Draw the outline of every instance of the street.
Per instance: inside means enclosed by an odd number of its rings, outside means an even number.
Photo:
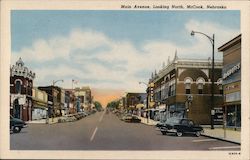
[[[28,128],[24,128],[20,133],[12,134],[10,136],[10,149],[13,150],[197,150],[240,150],[240,145],[239,145],[202,136],[198,137],[190,135],[186,135],[179,137],[172,135],[163,135],[152,126],[150,126],[140,123],[126,123],[118,119],[118,117],[111,113],[107,114],[104,112],[98,112],[88,116],[78,121],[65,123],[58,123],[49,125],[47,124],[29,124]]]

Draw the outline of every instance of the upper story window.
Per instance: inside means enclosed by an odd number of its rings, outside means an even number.
[[[169,96],[174,96],[175,94],[176,87],[175,84],[175,80],[171,80],[169,84],[169,88],[168,93]]]
[[[21,93],[21,89],[22,81],[20,80],[16,80],[15,83],[15,92],[17,93]]]
[[[223,87],[222,82],[222,78],[219,78],[217,82],[219,90],[219,94],[223,94]]]
[[[184,80],[185,90],[186,95],[187,94],[191,94],[191,85],[193,81],[192,78],[188,77],[187,76]]]
[[[198,93],[199,94],[203,94],[203,87],[205,84],[205,79],[201,77],[199,77],[196,82],[197,83]]]

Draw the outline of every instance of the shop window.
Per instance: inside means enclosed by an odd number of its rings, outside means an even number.
[[[227,114],[226,112],[227,120],[227,127],[240,127],[241,125],[241,109],[240,105],[234,105],[232,106],[228,106],[227,109]]]

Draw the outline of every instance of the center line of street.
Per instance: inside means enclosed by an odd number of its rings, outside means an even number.
[[[105,112],[104,111],[99,120],[99,122],[101,122],[104,116]]]
[[[214,141],[218,141],[215,139],[202,139],[200,140],[194,140],[191,142],[201,142]]]
[[[241,147],[239,146],[227,146],[223,147],[212,147],[208,149],[210,150],[223,149],[236,149]]]
[[[90,141],[93,141],[95,135],[98,129],[97,127],[96,127],[91,137]]]

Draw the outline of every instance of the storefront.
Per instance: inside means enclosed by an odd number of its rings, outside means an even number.
[[[47,118],[48,112],[47,104],[45,103],[34,101],[33,104],[34,107],[32,111],[32,120],[36,120],[45,119]]]
[[[241,34],[218,48],[219,51],[223,52],[223,81],[224,103],[223,110],[224,114],[224,125],[228,128],[240,129],[241,125]]]

